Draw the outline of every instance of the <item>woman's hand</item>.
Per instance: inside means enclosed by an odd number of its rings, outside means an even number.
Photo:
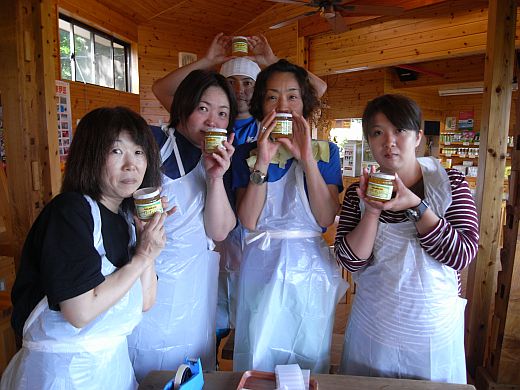
[[[292,111],[292,138],[280,138],[279,142],[284,145],[287,150],[299,161],[303,163],[315,162],[312,151],[311,135],[310,126],[306,120],[300,115]]]
[[[149,220],[143,221],[134,216],[137,232],[137,245],[135,253],[136,257],[144,257],[151,264],[160,253],[164,247],[166,242],[166,237],[164,227],[165,218],[170,214],[164,213],[157,213]]]
[[[370,199],[366,196],[366,191],[368,183],[368,171],[364,168],[362,177],[360,179],[360,186],[357,190],[358,196],[364,201],[367,212],[375,214],[380,213],[384,210],[397,211],[402,211],[418,205],[422,200],[408,188],[404,184],[396,172],[395,175],[395,183],[394,181],[395,196],[387,202],[381,202]],[[375,172],[375,167],[372,167],[371,173]]]
[[[256,168],[265,173],[267,172],[267,169],[272,159],[275,155],[278,150],[280,143],[276,142],[271,139],[271,133],[277,123],[274,119],[276,115],[276,111],[272,110],[267,116],[265,116],[260,125],[259,133],[257,142],[258,148],[257,161],[255,165]]]
[[[369,173],[367,168],[363,168],[362,176],[361,174],[360,179],[360,184],[356,191],[359,197],[364,203],[366,212],[373,215],[378,216],[380,215],[383,209],[384,203],[382,202],[374,201],[370,199],[366,196],[367,186],[368,188]],[[375,173],[375,168],[376,167],[372,166],[370,172],[371,173]]]
[[[234,139],[234,132],[229,137],[227,141],[224,141],[223,146],[218,148],[215,152],[211,153],[203,152],[203,161],[207,176],[208,179],[218,179],[223,178],[225,172],[230,168],[231,158],[234,153],[235,149],[232,144]],[[201,145],[201,150],[204,150],[204,145]]]
[[[395,183],[394,187],[396,191],[395,192],[395,197],[388,201],[383,204],[383,210],[402,211],[419,205],[421,201],[421,198],[415,194],[407,187],[404,184],[396,172],[395,174]]]
[[[170,210],[169,207],[169,201],[167,197],[165,196],[161,196],[161,200],[162,206],[163,209],[166,214],[166,217],[168,217],[174,213],[177,209],[176,205],[175,207],[174,205]]]

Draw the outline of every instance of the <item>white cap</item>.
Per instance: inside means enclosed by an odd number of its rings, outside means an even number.
[[[226,62],[221,66],[220,72],[224,77],[237,76],[245,76],[250,78],[256,81],[257,76],[260,71],[260,68],[257,63],[248,59],[241,57],[237,57]]]

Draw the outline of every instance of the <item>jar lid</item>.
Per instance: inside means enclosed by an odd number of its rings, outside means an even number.
[[[153,198],[159,195],[160,193],[159,189],[154,187],[147,187],[138,190],[134,192],[133,197],[135,199],[144,199]]]
[[[395,180],[395,176],[379,172],[374,172],[376,173],[373,173],[369,176],[379,178],[385,180]]]
[[[227,134],[227,129],[217,128],[208,128],[207,127],[206,132],[215,132],[225,134]]]
[[[247,42],[247,37],[245,36],[235,36],[231,39],[234,40],[246,40]]]
[[[281,118],[292,118],[292,114],[290,113],[278,112],[280,113],[276,113],[276,118],[280,117]]]

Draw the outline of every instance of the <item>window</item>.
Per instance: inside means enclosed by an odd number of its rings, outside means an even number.
[[[130,45],[111,36],[94,29],[66,16],[60,14],[59,24],[61,79],[83,82],[116,89],[122,91],[130,91],[129,69],[130,65]]]

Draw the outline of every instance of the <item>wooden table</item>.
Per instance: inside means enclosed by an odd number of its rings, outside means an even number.
[[[473,386],[430,382],[426,381],[383,378],[361,377],[342,375],[329,375],[320,374],[312,376],[317,380],[319,390],[343,390],[347,389],[358,390],[404,390],[408,389],[413,390],[466,390],[475,389]],[[236,389],[242,375],[240,372],[213,371],[209,372],[204,372],[204,389],[213,390],[232,390]],[[138,390],[162,390],[166,383],[174,377],[175,372],[171,371],[153,371],[148,374],[140,385]]]

